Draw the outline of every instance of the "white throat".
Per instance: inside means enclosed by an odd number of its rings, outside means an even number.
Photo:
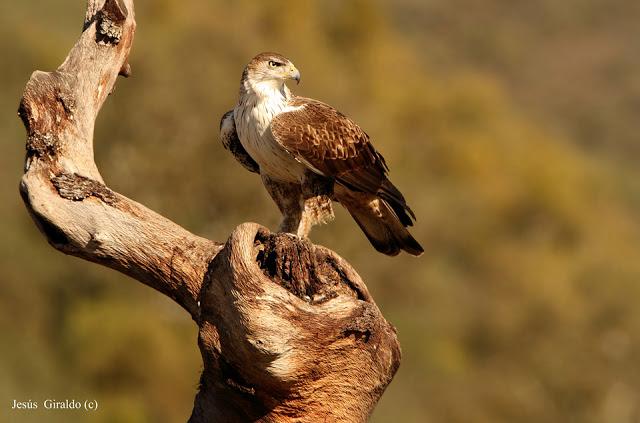
[[[234,118],[239,139],[246,151],[259,164],[261,174],[277,180],[293,182],[299,181],[304,173],[304,166],[294,159],[274,138],[269,128],[274,117],[283,112],[296,109],[288,104],[293,95],[282,81],[269,80],[256,82],[245,78],[241,85],[239,102],[234,111]]]
[[[291,97],[291,93],[284,83],[284,81],[274,79],[258,81],[257,82],[247,79],[242,83],[241,97],[247,97],[251,98],[252,97],[259,102],[266,100],[271,103],[278,102],[286,103]]]

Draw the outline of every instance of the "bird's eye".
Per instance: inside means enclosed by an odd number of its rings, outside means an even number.
[[[273,61],[272,60],[268,62],[269,66],[272,67],[278,67],[283,66],[283,64],[279,62]]]

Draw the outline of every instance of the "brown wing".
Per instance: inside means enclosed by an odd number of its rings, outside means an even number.
[[[335,178],[336,182],[356,191],[374,194],[389,202],[404,225],[412,225],[411,220],[405,211],[415,219],[414,215],[400,192],[386,177],[388,169],[383,157],[372,145],[367,134],[353,121],[327,104],[311,99],[296,97],[290,102],[291,106],[303,106],[296,110],[279,114],[272,120],[271,130],[275,140],[300,161],[316,172],[329,177]]]

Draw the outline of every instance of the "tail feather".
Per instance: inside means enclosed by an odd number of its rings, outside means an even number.
[[[394,256],[398,254],[403,250],[412,255],[419,256],[424,252],[422,247],[409,232],[405,227],[412,223],[403,207],[372,194],[353,191],[336,184],[335,191],[336,198],[349,212],[376,250],[387,255]],[[398,208],[402,214],[398,215]]]
[[[393,184],[390,180],[386,179],[382,182],[377,194],[389,204],[394,210],[402,222],[406,226],[412,226],[413,224],[412,219],[416,220],[415,214],[407,204],[405,199],[401,192]]]

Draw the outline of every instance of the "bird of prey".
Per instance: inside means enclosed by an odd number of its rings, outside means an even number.
[[[387,178],[388,168],[383,157],[372,145],[367,134],[353,121],[332,107],[319,101],[294,95],[284,83],[288,80],[300,81],[300,73],[290,60],[277,53],[261,53],[252,59],[244,69],[240,85],[239,101],[234,109],[223,115],[220,125],[220,137],[223,144],[247,170],[260,174],[264,185],[283,215],[279,231],[306,237],[313,226],[333,219],[332,201],[337,201],[347,209],[377,251],[394,257],[402,250],[417,257],[424,251],[407,229],[416,218],[401,193]]]

